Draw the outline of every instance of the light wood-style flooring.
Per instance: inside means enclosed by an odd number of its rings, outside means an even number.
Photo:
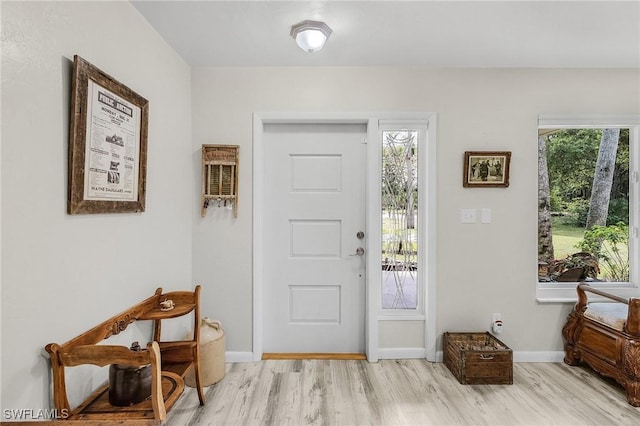
[[[461,385],[443,364],[413,359],[409,360],[384,360],[376,363],[354,360],[270,360],[252,363],[228,364],[226,376],[221,382],[206,389],[206,405],[200,408],[194,388],[188,388],[169,414],[167,424],[171,426],[192,425],[275,425],[279,426],[320,425],[565,425],[640,425],[640,409],[627,404],[623,388],[603,379],[587,368],[571,367],[561,363],[514,363],[514,385]]]

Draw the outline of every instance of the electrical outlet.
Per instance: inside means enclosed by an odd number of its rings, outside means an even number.
[[[492,321],[490,325],[490,329],[493,334],[498,334],[502,333],[503,328],[503,324],[501,318],[501,314],[499,313],[493,313],[492,316]]]

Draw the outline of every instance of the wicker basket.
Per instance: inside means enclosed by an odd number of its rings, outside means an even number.
[[[488,332],[467,333],[455,333],[445,332],[443,336],[444,360],[445,364],[461,384],[513,384],[513,363],[512,350]]]

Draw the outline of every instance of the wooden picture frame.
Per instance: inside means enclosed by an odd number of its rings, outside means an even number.
[[[509,187],[509,175],[511,151],[466,151],[464,154],[464,164],[463,187]]]
[[[73,64],[68,169],[68,214],[79,214],[144,212],[145,208],[149,104],[147,100],[79,56],[75,55]]]

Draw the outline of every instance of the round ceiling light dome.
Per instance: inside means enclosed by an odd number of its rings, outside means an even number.
[[[326,41],[332,32],[331,28],[325,23],[321,21],[306,20],[291,26],[291,36],[295,39],[298,46],[302,49],[308,52],[316,52],[322,49]]]

